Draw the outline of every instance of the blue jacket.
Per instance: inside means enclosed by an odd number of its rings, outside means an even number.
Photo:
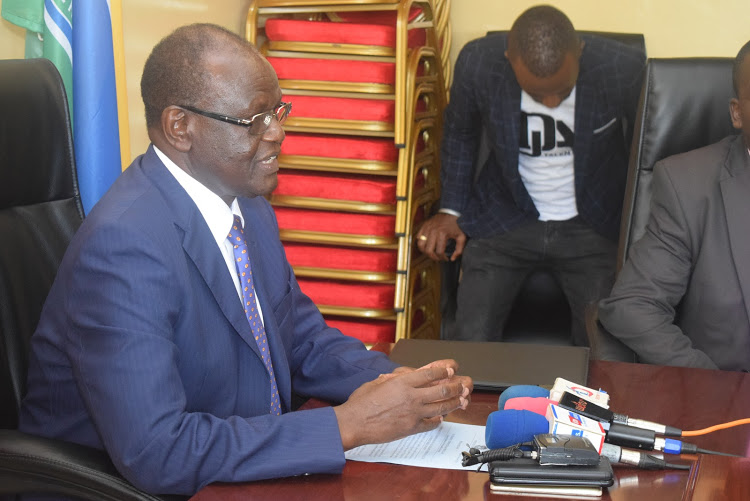
[[[239,200],[246,223],[246,235],[284,413],[281,417],[269,415],[270,381],[226,265],[203,217],[188,195],[151,149],[135,160],[85,220],[69,247],[48,298],[32,343],[27,395],[23,403],[20,428],[25,432],[68,440],[106,450],[121,473],[135,485],[149,492],[191,494],[209,483],[245,481],[315,472],[340,473],[345,461],[337,423],[332,407],[290,413],[292,393],[344,402],[355,388],[396,367],[384,355],[367,351],[360,342],[328,327],[314,304],[300,290],[282,248],[273,211],[263,197]]]

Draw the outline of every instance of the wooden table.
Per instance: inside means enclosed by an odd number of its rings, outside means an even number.
[[[592,361],[587,386],[605,390],[611,395],[610,408],[616,412],[689,430],[694,430],[750,416],[750,374],[730,372]],[[377,500],[495,500],[500,501],[514,497],[490,492],[487,473],[348,461],[341,475],[313,475],[267,481],[207,486],[190,499],[197,501],[222,500],[339,500],[354,501]],[[614,467],[616,479],[613,486],[605,490],[602,500],[632,501],[711,500],[750,500],[750,459],[703,455],[669,456],[670,461],[691,464],[690,471],[669,470],[646,471],[618,465]],[[743,425],[698,437],[688,437],[683,440],[705,449],[746,456],[750,456],[750,425]],[[497,409],[497,393],[475,392],[468,410],[453,412],[447,420],[472,424],[485,424],[488,414]],[[525,496],[518,499],[550,499]]]

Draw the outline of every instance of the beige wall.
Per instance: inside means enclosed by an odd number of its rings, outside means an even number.
[[[131,159],[145,151],[149,143],[146,131],[143,105],[140,96],[140,77],[145,60],[151,49],[159,40],[179,26],[196,22],[208,22],[221,25],[237,33],[244,34],[245,18],[250,0],[122,0],[122,10],[128,102]],[[25,31],[1,18],[0,23],[0,58],[23,58]]]
[[[206,22],[218,24],[240,34],[244,34],[245,18],[251,0],[123,0],[123,26],[130,129],[131,158],[144,152],[149,143],[146,131],[144,109],[140,96],[140,78],[145,61],[153,46],[162,38],[179,26],[196,22]]]
[[[577,29],[644,33],[648,55],[653,57],[720,56],[732,57],[750,37],[747,12],[748,0],[548,0],[554,5],[566,12]],[[194,22],[213,22],[243,34],[245,16],[250,0],[122,0],[131,148],[132,157],[144,151],[148,144],[139,89],[140,76],[145,59],[152,46],[177,26]],[[490,30],[507,29],[524,9],[541,2],[529,0],[453,0],[451,4],[452,60],[466,42]],[[22,58],[24,49],[24,31],[2,19],[0,23],[0,58]]]
[[[741,46],[750,39],[750,26],[748,22],[748,0],[547,0],[452,0],[451,24],[453,32],[451,56],[454,61],[461,47],[467,42],[491,30],[508,30],[517,16],[526,9],[540,3],[548,3],[564,11],[577,29],[586,30],[644,33],[648,57],[725,56],[734,57]]]
[[[3,18],[0,18],[0,59],[15,59],[24,57],[25,34],[25,30],[10,23]],[[0,0],[0,7],[2,4],[2,0]]]

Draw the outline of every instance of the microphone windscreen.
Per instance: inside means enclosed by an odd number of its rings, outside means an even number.
[[[544,416],[525,410],[502,410],[493,412],[488,416],[485,434],[485,444],[489,449],[505,448],[519,443],[531,441],[535,435],[549,433],[549,424]]]
[[[498,409],[502,411],[505,407],[505,402],[511,398],[524,397],[540,397],[549,398],[550,391],[539,386],[531,385],[515,385],[507,388],[501,393],[498,402]]]
[[[541,415],[546,416],[547,411],[549,404],[556,404],[556,402],[546,397],[517,397],[506,400],[504,408],[506,410],[512,409],[521,410],[527,410]]]

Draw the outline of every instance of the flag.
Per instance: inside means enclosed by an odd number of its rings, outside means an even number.
[[[54,63],[61,75],[66,88],[71,113],[78,180],[84,210],[87,214],[128,163],[127,107],[125,94],[120,0],[3,0],[2,15],[5,19],[27,29],[26,57],[46,57]]]
[[[72,85],[72,0],[3,0],[2,7],[2,17],[11,22],[26,29],[26,41],[25,58],[44,57],[51,60],[57,68],[63,80],[71,113],[73,92]]]
[[[73,89],[74,143],[80,193],[85,213],[89,212],[93,206],[107,190],[122,171],[120,148],[116,80],[110,2],[103,0],[76,0],[73,15]]]

